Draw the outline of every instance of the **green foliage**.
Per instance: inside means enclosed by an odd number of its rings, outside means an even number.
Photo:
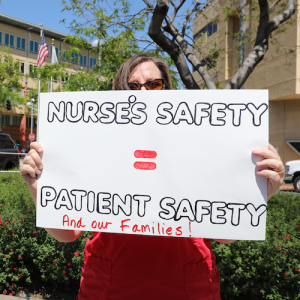
[[[74,242],[65,244],[58,242],[53,238],[42,228],[36,228],[35,223],[35,208],[28,190],[25,183],[19,174],[0,174],[0,293],[16,295],[20,289],[38,289],[43,286],[53,289],[61,283],[63,283],[65,287],[74,281],[78,284],[83,262],[82,255],[86,240],[90,233],[85,232]]]
[[[212,248],[217,258],[217,264],[221,274],[221,289],[222,299],[243,299],[248,300],[264,299],[281,300],[300,299],[300,199],[299,194],[288,193],[290,194],[277,193],[268,203],[267,224],[266,241],[237,241],[231,244],[219,244],[215,241]]]
[[[82,255],[87,237],[91,237],[90,233],[85,232],[75,241],[71,243],[59,243],[42,229],[35,226],[35,209],[28,190],[19,174],[0,174],[0,293],[16,295],[20,289],[38,290],[41,286],[52,290],[63,284],[64,290],[74,284],[78,287],[83,262]],[[237,241],[229,245],[213,242],[212,248],[217,258],[217,262],[221,275],[221,292],[223,300],[231,299],[260,300],[264,299],[281,300],[300,299],[300,199],[299,194],[286,194],[278,193],[268,202],[268,209],[266,241]]]
[[[22,84],[20,83],[21,77],[20,70],[19,72],[20,63],[17,59],[15,62],[10,54],[10,50],[8,47],[4,47],[0,52],[0,106],[4,107],[6,99],[9,99],[12,104],[19,104],[23,103],[23,98],[19,94],[22,88]]]
[[[84,87],[93,87],[97,90],[105,90],[111,88],[112,82],[119,68],[125,60],[142,51],[136,38],[137,32],[145,32],[149,13],[148,8],[134,15],[129,15],[129,7],[130,5],[128,1],[115,1],[107,6],[103,0],[79,0],[75,1],[62,1],[63,11],[68,11],[73,14],[76,18],[69,26],[73,36],[69,36],[65,39],[73,45],[65,55],[70,58],[72,52],[81,54],[80,49],[91,46],[87,41],[100,40],[101,42],[98,47],[91,47],[91,53],[100,57],[94,68],[94,74],[101,77],[103,83],[92,82],[89,78],[88,83],[84,85],[83,90],[89,90]],[[180,88],[180,81],[174,62],[172,62],[169,56],[165,55],[160,50],[148,50],[149,53],[155,56],[162,57],[168,64],[171,71],[171,78],[174,89]],[[73,83],[71,88],[66,85],[66,89],[72,90],[76,90],[76,86]],[[83,74],[78,74],[78,79],[82,78]],[[104,7],[109,7],[108,11]]]

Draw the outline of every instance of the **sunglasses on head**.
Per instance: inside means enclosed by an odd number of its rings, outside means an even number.
[[[162,90],[164,86],[164,79],[153,79],[141,84],[137,82],[128,82],[128,86],[130,90],[140,90],[142,87],[143,86],[148,90]]]

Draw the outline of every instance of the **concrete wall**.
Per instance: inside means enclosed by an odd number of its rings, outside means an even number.
[[[300,44],[300,35],[299,12],[292,17],[296,21],[291,25],[284,25],[281,29],[285,28],[285,32],[279,34],[273,33],[272,35],[274,44],[273,46],[270,39],[269,49],[264,58],[256,67],[253,72],[249,77],[245,84],[245,89],[269,89],[269,106],[270,110],[269,137],[270,143],[279,150],[279,153],[284,163],[290,160],[300,159],[299,155],[287,145],[286,140],[300,140],[300,51],[297,46]],[[234,15],[226,21],[224,21],[224,16],[219,8],[216,0],[211,2],[211,6],[207,6],[204,10],[205,15],[209,17],[206,20],[201,14],[195,19],[193,33],[195,34],[210,22],[210,18],[214,18],[217,14],[221,20],[218,26],[218,32],[214,34],[203,42],[201,46],[204,51],[194,51],[200,61],[202,58],[200,53],[208,53],[213,39],[219,47],[225,51],[223,56],[219,59],[216,70],[220,73],[213,79],[218,80],[224,88],[238,69],[238,52],[236,48],[238,45],[238,38],[231,35],[226,35],[225,32],[235,32],[236,23],[233,19]],[[255,39],[256,33],[257,21],[254,20],[246,22],[247,33],[249,33],[254,30],[251,37]],[[194,71],[193,75],[198,84],[204,84],[199,74]],[[253,47],[253,43],[247,42],[245,46],[247,56]],[[248,14],[255,16],[255,12],[251,12],[251,3],[248,3],[247,8]],[[209,70],[209,74],[213,75],[217,71]],[[219,5],[225,5],[226,1],[222,1]],[[285,46],[280,50],[280,45]]]

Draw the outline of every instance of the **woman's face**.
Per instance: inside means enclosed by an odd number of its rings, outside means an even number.
[[[137,82],[141,84],[154,79],[160,79],[162,78],[160,70],[157,67],[153,62],[147,61],[149,62],[144,62],[136,66],[132,71],[128,79],[128,82]],[[147,89],[143,86],[142,85],[141,90],[145,90]]]

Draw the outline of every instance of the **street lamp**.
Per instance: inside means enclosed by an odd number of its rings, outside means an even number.
[[[27,102],[27,106],[31,107],[31,135],[33,132],[33,102],[36,101],[32,98],[31,97],[31,102]]]

